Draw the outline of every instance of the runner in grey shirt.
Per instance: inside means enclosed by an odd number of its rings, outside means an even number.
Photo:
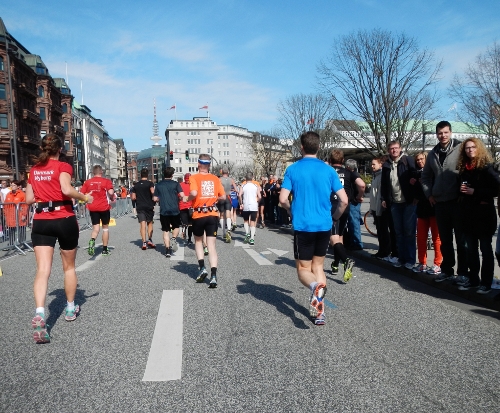
[[[219,178],[226,194],[226,198],[222,201],[218,201],[217,207],[218,207],[220,215],[220,221],[223,235],[225,242],[230,243],[231,241],[231,234],[230,229],[232,228],[231,213],[231,209],[232,207],[230,195],[231,191],[239,191],[233,179],[229,177],[229,171],[227,167],[222,168],[222,177]]]

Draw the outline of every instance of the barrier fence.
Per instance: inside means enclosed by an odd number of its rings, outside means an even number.
[[[25,203],[4,203],[0,205],[0,260],[7,258],[13,255],[26,255],[26,252],[33,251],[31,245],[31,234],[34,209],[34,205],[29,206]],[[116,219],[129,214],[132,212],[132,203],[129,197],[112,201],[110,214],[112,218]],[[74,210],[79,224],[80,232],[91,229],[92,225],[89,212],[84,203],[75,203]]]

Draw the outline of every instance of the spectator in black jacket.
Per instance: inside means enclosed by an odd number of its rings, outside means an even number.
[[[388,146],[389,154],[389,158],[384,164],[382,168],[381,193],[382,207],[390,209],[393,219],[398,247],[399,259],[392,264],[396,267],[404,266],[411,271],[415,265],[416,257],[416,203],[414,185],[411,185],[410,180],[416,177],[416,170],[414,158],[401,154],[401,147],[399,141],[391,141]]]

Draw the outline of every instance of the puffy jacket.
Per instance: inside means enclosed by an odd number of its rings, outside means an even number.
[[[437,202],[442,202],[454,200],[458,199],[459,189],[459,183],[457,166],[461,142],[453,138],[451,151],[447,155],[442,165],[440,164],[439,159],[440,144],[436,145],[428,155],[422,174],[421,181],[424,194],[428,198],[432,195]]]

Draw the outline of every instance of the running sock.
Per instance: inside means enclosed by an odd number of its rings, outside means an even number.
[[[211,276],[216,276],[217,271],[217,267],[211,267]]]
[[[244,224],[245,234],[249,234],[249,225],[246,221]]]
[[[311,292],[314,292],[315,289],[318,284],[318,282],[313,282],[310,284],[310,288]]]
[[[200,259],[199,261],[198,259],[198,262],[200,270],[203,268],[204,268],[204,259]]]
[[[93,241],[97,240],[95,238],[91,238],[92,242]]]
[[[108,249],[108,247],[107,246],[103,246],[103,251],[107,251]]]
[[[256,227],[252,226],[251,228],[250,226],[250,238],[253,239],[254,239],[256,230]]]
[[[43,318],[44,314],[44,307],[37,307],[35,311],[35,314],[39,314],[42,315]]]
[[[67,309],[71,311],[72,310],[75,308],[75,304],[73,300],[72,302],[67,302]]]
[[[232,223],[231,218],[227,218],[226,220],[227,224],[227,230],[231,230],[232,226]]]
[[[345,263],[347,260],[347,254],[344,247],[343,243],[337,242],[339,243],[334,244],[333,248],[335,256],[335,263],[337,263],[336,267],[337,265],[338,267],[338,262],[339,260]]]

